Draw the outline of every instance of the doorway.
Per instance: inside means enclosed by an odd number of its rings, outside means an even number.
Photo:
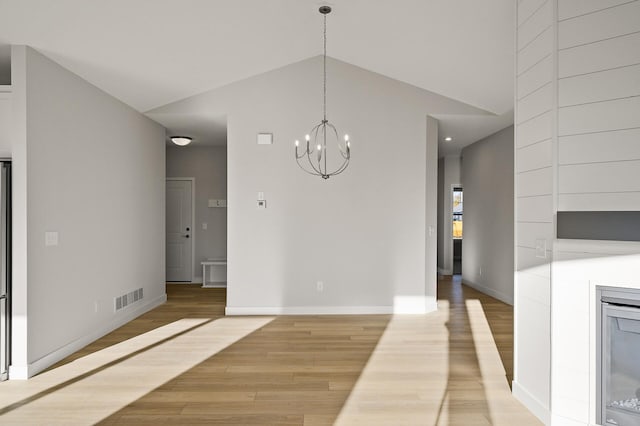
[[[166,281],[173,282],[191,282],[193,277],[194,234],[193,229],[194,196],[195,178],[167,178],[166,189]]]
[[[1,162],[0,165],[0,381],[8,379],[8,369],[10,362],[11,336],[10,328],[11,308],[11,238],[11,231],[10,162]]]
[[[453,241],[452,245],[453,251],[453,275],[458,275],[462,274],[462,252],[463,230],[463,188],[460,186],[454,186],[452,194],[452,237]]]

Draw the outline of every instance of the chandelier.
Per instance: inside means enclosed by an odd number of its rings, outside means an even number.
[[[327,90],[326,85],[327,80],[326,75],[326,46],[327,42],[326,21],[327,16],[331,11],[331,7],[327,6],[321,6],[318,11],[323,15],[324,25],[323,78],[323,118],[321,122],[312,129],[310,133],[305,136],[305,144],[301,148],[299,139],[295,141],[295,154],[297,163],[304,172],[327,179],[332,176],[340,174],[348,167],[350,159],[350,143],[348,134],[344,134],[344,141],[341,140],[335,127],[327,120],[326,105]],[[332,160],[337,160],[338,165],[330,169],[329,162],[328,140],[335,141],[338,154],[332,155]]]

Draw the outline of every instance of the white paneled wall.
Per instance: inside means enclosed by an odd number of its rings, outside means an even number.
[[[550,406],[550,252],[554,231],[554,152],[555,142],[552,138],[554,127],[556,89],[555,78],[555,1],[521,0],[518,5],[517,53],[516,58],[516,102],[515,199],[516,207],[515,242],[516,248],[515,273],[515,370],[513,392],[533,412],[545,422],[549,420]],[[545,240],[546,249],[542,257],[536,250],[536,240]]]
[[[559,113],[559,205],[562,210],[640,210],[640,204],[640,94],[640,1],[590,1],[560,0],[561,12],[558,25]]]
[[[561,254],[553,251],[556,211],[640,210],[640,0],[519,0],[517,9],[515,141],[515,204],[516,211],[515,258],[515,368],[513,392],[526,406],[548,424],[585,424],[591,415],[585,411],[584,401],[574,401],[566,391],[584,378],[576,377],[573,384],[568,382],[567,364],[556,349],[568,346],[554,340],[560,334],[550,332],[564,326],[560,322],[573,303],[589,303],[581,299],[565,297],[574,292],[556,271],[563,262]]]

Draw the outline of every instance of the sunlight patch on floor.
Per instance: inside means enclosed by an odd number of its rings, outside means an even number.
[[[540,425],[541,423],[519,402],[512,396],[503,365],[482,305],[479,300],[467,300],[466,305],[477,357],[480,368],[487,403],[494,426],[511,426]]]
[[[446,392],[448,379],[448,333],[446,325],[449,315],[449,303],[440,299],[437,312],[415,315],[397,315],[392,318],[337,419],[335,425],[435,425],[438,418],[440,407]]]
[[[92,354],[26,381],[11,381],[0,384],[0,400],[6,412],[0,418],[1,424],[42,424],[91,425],[118,411],[166,382],[190,369],[273,320],[273,317],[252,317],[248,318],[223,318],[207,323],[208,319],[183,319]],[[139,350],[141,352],[105,368],[99,368]],[[47,390],[71,380],[70,384],[47,394]],[[96,372],[78,380],[72,380],[97,368]],[[41,393],[40,397],[25,401]],[[15,408],[9,406],[16,404]]]

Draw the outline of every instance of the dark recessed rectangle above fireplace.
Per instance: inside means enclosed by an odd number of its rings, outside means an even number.
[[[624,241],[640,241],[640,211],[557,211],[557,238],[562,239],[576,239],[599,240]]]

